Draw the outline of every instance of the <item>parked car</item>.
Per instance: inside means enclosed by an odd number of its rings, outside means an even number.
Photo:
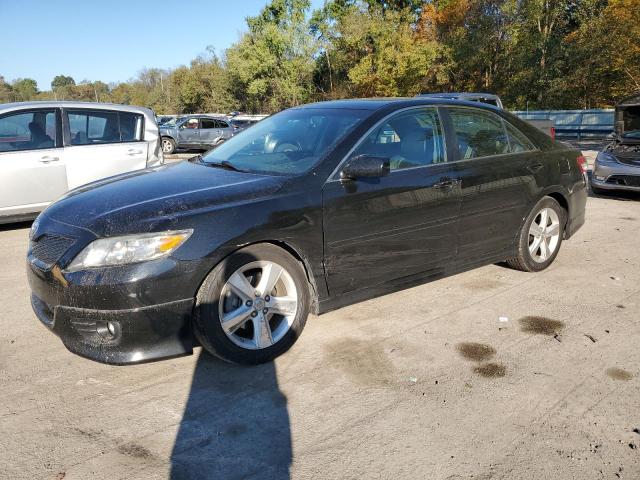
[[[73,102],[26,102],[0,105],[0,163],[2,170],[0,177],[0,223],[4,223],[32,219],[50,203],[71,189],[109,176],[162,164],[163,160],[155,117],[150,109],[112,104]]]
[[[257,121],[247,120],[238,119],[234,119],[232,118],[229,122],[233,128],[234,134],[236,134],[254,124],[258,122]]]
[[[232,136],[234,129],[226,118],[203,115],[189,115],[178,118],[175,123],[168,122],[160,127],[160,133],[162,140],[162,149],[165,154],[173,154],[178,148],[185,149],[207,150],[216,147]]]
[[[303,330],[309,311],[317,314],[423,282],[504,260],[517,269],[537,273],[555,260],[562,243],[579,229],[585,220],[586,184],[583,174],[585,161],[580,152],[548,137],[507,112],[478,103],[429,98],[334,101],[291,108],[262,121],[203,156],[158,168],[131,173],[74,191],[45,210],[33,224],[27,264],[33,308],[40,320],[60,337],[69,350],[104,363],[127,364],[192,353],[194,335],[206,350],[230,362],[252,364],[271,360],[291,347]]]
[[[622,100],[615,108],[615,132],[612,136],[611,140],[597,156],[593,168],[591,180],[591,187],[594,193],[599,194],[614,190],[623,190],[640,191],[640,94]]]

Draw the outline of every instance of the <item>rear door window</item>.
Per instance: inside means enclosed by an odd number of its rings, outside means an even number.
[[[216,124],[216,121],[212,119],[203,118],[202,120],[201,118],[201,128],[204,129],[211,129],[218,128]]]
[[[494,113],[470,108],[450,108],[449,112],[457,138],[457,144],[461,159],[469,159],[511,153],[508,139],[502,119]]]
[[[77,110],[67,110],[66,114],[70,135],[69,139],[71,145],[89,145],[141,141],[142,137],[142,128],[143,122],[142,115],[128,112]]]
[[[0,118],[0,152],[4,152],[34,150],[52,148],[56,147],[56,115],[54,109],[41,110],[26,112],[20,112],[6,115]]]

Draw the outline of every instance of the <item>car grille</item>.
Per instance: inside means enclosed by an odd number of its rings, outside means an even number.
[[[640,176],[628,175],[612,175],[607,179],[607,183],[619,185],[629,186],[636,187],[640,187]]]
[[[30,247],[31,253],[33,257],[43,263],[48,268],[54,265],[71,246],[75,240],[64,237],[55,235],[46,235],[46,234],[31,242]]]

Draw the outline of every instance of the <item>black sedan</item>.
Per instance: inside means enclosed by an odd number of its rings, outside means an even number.
[[[555,141],[505,111],[482,104],[443,99],[417,98],[337,101],[313,104],[287,110],[264,120],[205,155],[188,161],[126,174],[76,189],[46,209],[32,225],[27,261],[33,308],[41,322],[58,335],[70,351],[104,363],[126,364],[188,354],[198,342],[211,353],[229,361],[248,364],[269,361],[289,349],[303,330],[309,311],[316,314],[469,269],[506,260],[512,267],[531,272],[543,270],[553,262],[563,242],[584,224],[586,196],[585,161],[579,152]]]

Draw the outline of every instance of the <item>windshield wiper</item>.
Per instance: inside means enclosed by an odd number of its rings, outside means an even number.
[[[208,162],[200,160],[198,161],[204,165],[211,167],[220,168],[221,168],[233,171],[241,172],[245,172],[245,170],[240,169],[235,166],[229,162],[225,160],[218,162]]]

